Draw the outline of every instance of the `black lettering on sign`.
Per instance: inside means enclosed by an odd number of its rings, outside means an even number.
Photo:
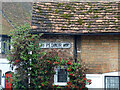
[[[50,48],[50,43],[46,43],[46,47],[49,48]]]
[[[58,47],[62,47],[62,44],[60,43],[59,42]]]
[[[68,42],[67,44],[63,44],[63,47],[68,47],[69,46]]]
[[[71,44],[67,42],[58,42],[60,43],[56,42],[44,42],[39,44],[41,45],[42,44],[42,47],[40,48],[70,48],[71,46]]]
[[[55,44],[54,42],[53,47],[56,47],[57,49],[58,46],[56,42]]]
[[[44,45],[46,44],[42,44],[42,47],[46,46]]]

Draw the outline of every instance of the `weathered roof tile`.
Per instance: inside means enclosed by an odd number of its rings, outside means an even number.
[[[58,33],[84,33],[95,32],[93,33],[102,32],[120,32],[119,27],[119,15],[118,13],[120,12],[118,6],[119,3],[117,2],[80,2],[66,2],[62,3],[56,2],[46,2],[48,3],[42,2],[36,3],[34,3],[33,7],[32,24],[32,32],[41,32]]]

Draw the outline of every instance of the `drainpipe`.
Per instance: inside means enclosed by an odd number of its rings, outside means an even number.
[[[75,56],[73,56],[76,63],[77,61],[77,36],[75,34],[74,38],[74,42],[73,55]]]

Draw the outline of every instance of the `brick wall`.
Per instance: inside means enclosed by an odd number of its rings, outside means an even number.
[[[95,73],[93,74],[100,73],[104,73],[116,71],[120,70],[119,67],[118,59],[120,58],[119,56],[120,44],[119,38],[120,36],[114,35],[96,35],[98,36],[92,35],[88,35],[90,36],[77,36],[77,50],[78,50],[77,54],[77,58],[83,62],[87,65],[89,70],[88,71],[87,73]],[[71,48],[67,49],[54,49],[57,50],[59,52],[59,56],[61,56],[66,59],[67,58],[74,57],[73,52],[74,52],[73,48],[74,50],[74,37],[72,36],[55,35],[54,36],[52,35],[44,35],[43,37],[42,35],[42,40],[46,42],[70,42],[71,44]],[[41,50],[48,51],[53,50],[51,49],[43,49]]]
[[[71,48],[61,49],[54,49],[59,52],[59,54],[58,52],[59,56],[62,56],[64,58],[68,58],[72,57],[73,59],[73,37],[71,36],[55,35],[46,35],[42,36],[42,37],[41,41],[42,40],[45,42],[67,42],[71,43]],[[49,51],[53,49],[41,49],[43,50],[48,52]]]
[[[112,35],[104,36],[104,35],[102,36],[81,36],[81,60],[87,64],[89,68],[89,72],[87,73],[103,73],[115,71],[118,71],[119,67],[118,69],[119,64],[118,66],[118,60],[119,56],[118,53],[119,47],[118,47],[119,45],[118,40],[120,36],[116,36]]]

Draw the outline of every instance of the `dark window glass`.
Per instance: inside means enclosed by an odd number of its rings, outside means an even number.
[[[67,82],[67,71],[64,69],[58,69],[58,82]]]
[[[5,42],[10,42],[10,38],[6,37],[2,37],[1,42],[1,53],[4,54],[5,54],[7,50],[10,50],[10,45],[6,45],[8,44]]]
[[[112,89],[116,90],[120,90],[120,77],[118,76],[106,76],[105,79],[105,86],[106,90],[114,90]]]

